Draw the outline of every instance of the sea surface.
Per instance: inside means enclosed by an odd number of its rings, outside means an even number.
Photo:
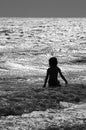
[[[61,69],[63,73],[66,77],[69,82],[73,82],[86,83],[86,18],[7,18],[3,17],[5,18],[0,18],[0,77],[1,79],[5,78],[16,78],[20,80],[21,80],[22,77],[26,77],[25,80],[32,83],[35,82],[43,82],[45,74],[46,74],[46,69],[49,67],[48,62],[49,58],[53,56],[57,57],[59,63],[58,65]]]

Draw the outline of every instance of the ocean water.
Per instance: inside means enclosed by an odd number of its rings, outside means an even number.
[[[57,57],[59,64],[58,64],[62,70],[65,75],[71,80],[75,79],[76,76],[78,80],[83,79],[85,82],[86,72],[86,18],[0,18],[0,78],[4,77],[6,78],[10,77],[27,76],[31,77],[32,76],[40,76],[38,77],[44,76],[48,67],[48,61],[50,57],[55,56]],[[33,81],[28,78],[27,82],[31,81]],[[43,79],[39,78],[37,79],[40,81]]]

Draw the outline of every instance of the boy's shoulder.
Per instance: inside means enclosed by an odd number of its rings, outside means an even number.
[[[61,70],[57,65],[54,69],[60,71]],[[50,67],[46,70],[49,71],[53,69],[51,67]]]
[[[58,67],[57,68],[58,70],[62,70]]]
[[[48,71],[52,68],[48,68],[47,71]]]

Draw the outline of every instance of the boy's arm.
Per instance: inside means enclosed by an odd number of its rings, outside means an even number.
[[[60,69],[59,68],[59,73],[62,79],[64,80],[66,84],[68,84],[67,80],[65,78],[62,73]]]
[[[44,83],[43,88],[47,86],[46,85],[48,78],[49,73],[47,69],[47,72]]]

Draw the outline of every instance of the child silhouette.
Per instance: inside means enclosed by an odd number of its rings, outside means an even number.
[[[43,87],[43,88],[46,87],[47,79],[48,81],[48,86],[51,87],[56,87],[61,86],[59,81],[58,78],[58,72],[60,74],[61,78],[65,81],[65,85],[67,85],[67,81],[63,75],[60,68],[57,66],[58,62],[56,57],[51,57],[49,60],[49,66],[50,66],[47,70],[47,72],[45,80]]]

